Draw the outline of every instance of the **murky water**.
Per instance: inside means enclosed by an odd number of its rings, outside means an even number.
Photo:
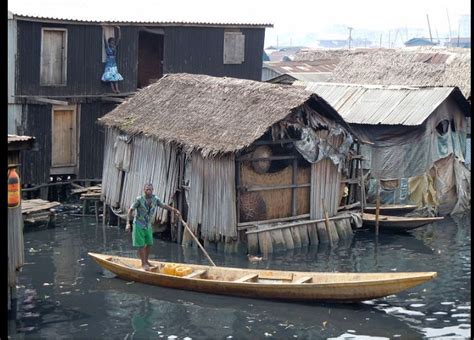
[[[251,264],[244,255],[227,255],[211,251],[210,255],[217,265],[288,270],[355,272],[406,271],[438,271],[438,277],[433,281],[396,295],[357,304],[291,303],[212,295],[149,286],[122,280],[103,270],[86,255],[88,251],[101,252],[135,257],[129,234],[114,226],[96,225],[94,218],[73,217],[65,215],[59,217],[55,228],[38,227],[25,229],[25,251],[26,263],[18,278],[18,294],[16,318],[8,322],[10,338],[112,338],[129,339],[150,338],[181,339],[250,339],[271,338],[286,339],[297,338],[308,339],[345,338],[371,339],[470,338],[471,293],[470,289],[471,273],[471,223],[469,215],[461,219],[449,219],[406,234],[380,234],[377,243],[371,231],[358,231],[352,241],[332,249],[322,247],[301,249],[274,254],[266,261]],[[156,239],[151,258],[192,263],[208,264],[206,258],[199,251]]]

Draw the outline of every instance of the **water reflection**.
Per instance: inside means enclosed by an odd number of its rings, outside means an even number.
[[[288,303],[212,295],[149,286],[121,280],[98,266],[87,256],[88,250],[126,256],[137,256],[131,245],[130,235],[117,227],[96,225],[93,218],[74,218],[63,216],[58,219],[57,228],[25,229],[25,248],[26,264],[19,277],[17,321],[8,329],[11,335],[39,338],[72,337],[90,338],[117,337],[130,339],[167,337],[172,335],[182,338],[265,338],[271,336],[278,338],[342,338],[346,336],[394,338],[415,338],[435,336],[462,337],[470,332],[470,217],[450,219],[401,235],[382,234],[376,239],[372,231],[357,232],[350,243],[342,243],[333,248],[325,246],[300,248],[271,254],[265,261],[251,263],[245,255],[231,255],[209,250],[210,255],[217,265],[234,267],[263,268],[286,270],[349,272],[401,271],[437,271],[439,276],[435,280],[406,292],[384,298],[353,305],[343,305]],[[186,248],[157,239],[150,258],[169,261],[208,264],[207,259],[198,248]]]

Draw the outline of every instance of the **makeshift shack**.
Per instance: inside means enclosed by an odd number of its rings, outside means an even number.
[[[337,110],[359,136],[373,144],[362,145],[361,152],[365,158],[363,165],[368,177],[368,202],[375,203],[376,195],[376,179],[381,179],[381,201],[388,204],[399,203],[405,204],[412,203],[443,215],[464,211],[470,207],[470,172],[465,165],[467,125],[470,114],[470,104],[457,87],[415,87],[295,82],[295,86],[302,86],[322,97]]]
[[[181,74],[170,74],[142,90],[99,120],[106,128],[102,190],[101,199],[118,215],[123,217],[134,198],[143,193],[143,187],[146,182],[154,183],[154,192],[166,203],[173,205],[182,211],[189,226],[204,241],[205,247],[216,246],[233,253],[246,242],[250,251],[270,252],[275,248],[290,248],[323,242],[336,242],[339,237],[351,237],[350,217],[337,217],[334,222],[344,190],[345,182],[350,166],[350,150],[355,138],[350,128],[335,110],[317,95],[300,88],[232,78],[219,78],[201,75]],[[155,218],[157,230],[170,223],[172,239],[187,244],[190,237],[171,221],[167,211],[159,209]],[[265,230],[284,222],[274,232]]]

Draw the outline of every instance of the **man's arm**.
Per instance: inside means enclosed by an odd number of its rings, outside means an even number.
[[[177,217],[181,217],[181,213],[175,208],[169,205],[163,203],[159,206],[162,207],[164,209],[169,210],[167,211],[173,212],[175,213]]]
[[[131,227],[131,222],[130,222],[133,217],[134,208],[130,208],[127,214],[126,228],[125,229],[126,231],[130,231]]]

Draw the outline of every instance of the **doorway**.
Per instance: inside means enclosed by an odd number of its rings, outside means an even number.
[[[138,71],[137,88],[142,88],[147,86],[161,78],[163,74],[163,55],[164,33],[162,29],[145,29],[139,32],[138,49]]]
[[[73,174],[76,172],[77,160],[77,132],[76,109],[76,105],[71,105],[69,106],[53,106],[52,111],[52,143],[51,148],[52,152],[51,159],[51,169],[50,173],[53,175],[62,174]]]

